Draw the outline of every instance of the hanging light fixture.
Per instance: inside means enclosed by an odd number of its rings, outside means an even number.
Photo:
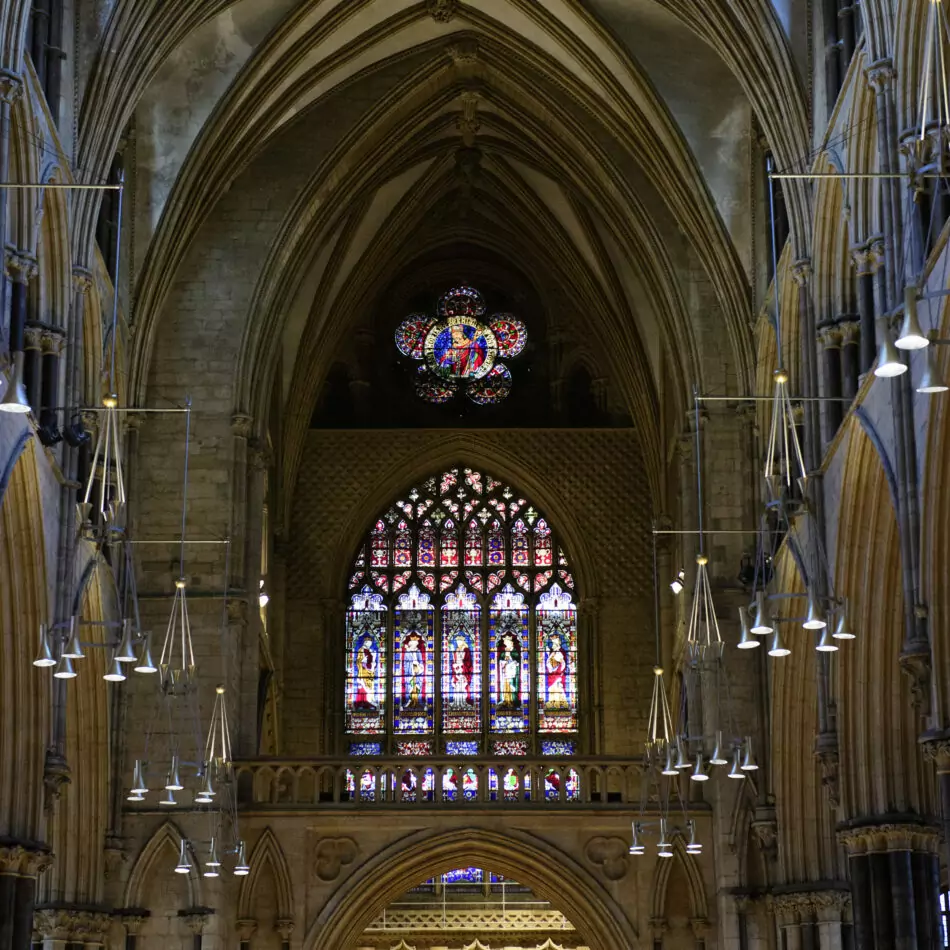
[[[780,498],[782,482],[790,489],[794,479],[798,482],[804,495],[807,481],[807,473],[794,419],[794,411],[787,387],[789,376],[784,368],[774,370],[773,377],[775,385],[772,414],[767,445],[764,475],[773,498]]]
[[[940,370],[936,357],[936,347],[930,347],[926,355],[925,369],[916,388],[917,393],[932,394],[946,392],[949,388]]]
[[[818,598],[815,594],[814,589],[809,588],[807,596],[807,613],[806,618],[803,624],[804,629],[815,630],[822,629],[827,626],[827,622],[821,609]]]
[[[697,569],[696,584],[687,634],[687,642],[692,649],[701,654],[709,648],[721,646],[721,640],[707,569],[708,558],[701,552],[696,558]]]
[[[122,665],[119,661],[117,656],[114,655],[109,668],[103,676],[103,679],[110,682],[123,682],[127,678]]]
[[[238,854],[237,863],[233,872],[235,876],[248,876],[250,869],[246,857],[246,850],[245,843],[242,839],[238,845]]]
[[[685,770],[691,768],[691,764],[688,758],[686,757],[682,738],[677,735],[676,740],[677,757],[674,768],[678,770]]]
[[[221,864],[217,854],[217,849],[216,838],[212,836],[209,849],[208,859],[205,863],[206,870],[204,872],[204,877],[218,877]]]
[[[699,782],[704,782],[709,780],[709,775],[705,772],[702,752],[698,752],[696,757],[695,766],[690,777],[692,781]]]
[[[773,632],[774,627],[769,608],[766,595],[764,591],[758,591],[756,594],[756,610],[753,624],[751,628],[751,632],[756,635],[766,635]]]
[[[670,587],[674,595],[679,595],[682,591],[684,589],[686,578],[685,570],[681,568],[670,583]]]
[[[732,765],[727,777],[731,779],[744,779],[745,775],[740,766],[740,750],[739,745],[735,747],[733,756]]]
[[[152,656],[150,646],[151,635],[145,635],[142,640],[141,655],[136,665],[133,669],[137,672],[145,674],[152,674],[158,672],[159,668],[155,663]]]
[[[205,758],[207,762],[215,764],[217,768],[227,769],[230,765],[232,756],[230,736],[225,698],[225,689],[224,685],[218,685],[215,690],[216,695],[212,715],[211,724],[206,744],[206,751]]]
[[[171,685],[193,675],[196,669],[186,594],[186,580],[181,576],[175,583],[175,593],[160,660],[160,667],[164,681]]]
[[[660,839],[657,845],[659,857],[669,858],[673,856],[672,845],[667,839],[667,819],[664,817],[660,817]]]
[[[191,863],[188,854],[186,839],[182,838],[180,845],[180,852],[177,866],[175,868],[175,873],[182,874],[187,874],[191,872]]]
[[[70,618],[69,625],[69,632],[67,644],[61,656],[71,659],[82,659],[85,655],[82,649],[79,632],[80,628],[79,618],[75,615]]]
[[[774,630],[772,642],[768,654],[773,657],[782,657],[790,655],[791,651],[786,645],[782,636],[780,628],[777,624]]]
[[[853,633],[847,617],[846,607],[843,602],[838,610],[838,617],[836,627],[832,635],[835,639],[844,640],[855,639],[855,634]]]
[[[754,771],[759,768],[754,758],[752,748],[752,740],[751,736],[747,736],[745,740],[745,748],[743,761],[740,767],[742,771]]]
[[[874,375],[883,378],[892,378],[907,372],[909,366],[900,358],[900,353],[890,338],[888,330],[885,326],[882,331],[882,337],[878,352],[877,364],[874,370]]]
[[[751,632],[749,622],[748,611],[745,606],[740,606],[739,610],[741,634],[740,639],[737,645],[739,649],[750,649],[759,647],[760,643]]]
[[[144,772],[141,759],[136,759],[134,764],[133,773],[133,781],[131,791],[134,794],[143,795],[148,792],[148,788],[144,778]]]
[[[673,762],[673,748],[671,744],[668,744],[666,748],[665,761],[661,774],[668,777],[674,777],[679,774],[677,769]]]
[[[640,841],[640,836],[641,830],[639,822],[634,821],[632,824],[632,842],[628,852],[632,855],[643,855],[645,852],[645,847]]]
[[[132,802],[141,802],[145,801],[145,796],[141,795],[134,792],[130,792],[126,799],[127,801]]]
[[[663,683],[663,668],[656,665],[653,670],[654,674],[654,681],[651,708],[648,724],[648,746],[653,750],[658,750],[664,747],[669,748],[673,735],[672,719],[668,700]],[[227,730],[227,722],[224,718],[224,729]],[[217,712],[217,700],[215,710]]]
[[[821,636],[815,650],[819,652],[834,652],[838,651],[839,647],[834,641],[827,627],[822,629]]]
[[[132,620],[128,619],[124,619],[122,625],[123,632],[119,647],[116,653],[115,658],[118,663],[134,663],[137,659],[133,646]]]
[[[23,382],[23,374],[24,352],[18,351],[13,354],[13,373],[8,386],[0,400],[0,411],[13,414],[26,414],[32,410]]]
[[[122,453],[117,395],[111,394],[103,398],[104,411],[100,415],[96,444],[91,462],[89,476],[83,500],[84,512],[84,521],[88,517],[97,475],[97,467],[101,458],[102,474],[99,482],[98,509],[104,519],[113,522],[117,519],[126,501],[121,452]],[[109,490],[109,482],[114,469],[115,493],[113,497]]]
[[[695,855],[702,853],[702,846],[696,839],[695,821],[691,819],[687,821],[687,825],[689,832],[689,841],[686,847],[686,853]]]
[[[177,802],[174,796],[174,791],[171,789],[166,789],[166,794],[165,798],[159,800],[159,805],[164,806],[176,806]]]
[[[213,786],[209,767],[207,763],[205,765],[205,784],[196,797],[195,802],[201,804],[210,804],[213,800],[215,793]]]
[[[77,677],[72,662],[72,658],[62,655],[53,674],[54,678],[61,679],[71,679]]]
[[[902,350],[914,350],[926,348],[929,344],[929,340],[922,330],[919,321],[917,303],[917,286],[907,286],[905,290],[904,316],[901,328],[895,343],[895,347]]]
[[[179,761],[179,755],[173,754],[171,762],[171,769],[167,777],[165,789],[171,791],[178,791],[184,788],[180,778]]]
[[[713,753],[709,760],[710,765],[717,766],[728,765],[728,760],[725,756],[722,731],[718,729],[716,737],[716,741]]]
[[[56,661],[52,653],[49,635],[48,625],[44,623],[39,625],[40,639],[37,655],[33,662],[34,666],[42,668],[56,665]]]
[[[262,608],[266,607],[269,602],[269,596],[265,588],[265,582],[264,578],[260,578],[259,599],[259,606]]]

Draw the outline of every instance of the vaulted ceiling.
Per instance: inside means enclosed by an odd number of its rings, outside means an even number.
[[[455,0],[168,0],[144,6],[118,0],[103,26],[101,55],[85,64],[78,165],[105,168],[127,119],[133,120],[136,163],[133,322],[136,327],[132,383],[140,398],[146,394],[152,350],[177,276],[191,256],[202,255],[200,232],[242,188],[252,208],[256,182],[285,180],[285,200],[244,321],[237,400],[255,416],[272,403],[275,389],[291,408],[285,422],[289,435],[306,427],[325,375],[347,337],[395,289],[435,281],[432,262],[449,243],[480,250],[473,258],[502,260],[613,381],[617,399],[640,425],[646,457],[657,464],[666,451],[659,421],[681,416],[694,382],[711,391],[748,391],[752,376],[751,310],[756,287],[754,205],[755,122],[779,157],[805,153],[805,110],[788,39],[789,17],[767,0],[480,0],[472,3]]]

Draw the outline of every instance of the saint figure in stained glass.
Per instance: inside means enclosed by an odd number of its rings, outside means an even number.
[[[499,708],[503,710],[509,710],[518,706],[520,700],[521,684],[521,654],[520,647],[513,634],[507,633],[502,636],[498,665],[499,689],[500,701]]]
[[[426,669],[425,645],[421,637],[416,632],[412,632],[402,640],[402,675],[401,703],[403,711],[421,710],[426,696],[425,667]]]

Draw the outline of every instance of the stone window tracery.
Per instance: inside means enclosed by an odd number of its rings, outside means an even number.
[[[575,583],[555,529],[529,501],[503,482],[469,468],[455,468],[431,478],[409,492],[375,520],[349,572],[346,641],[345,730],[350,755],[480,755],[574,754],[578,729],[578,664]]]

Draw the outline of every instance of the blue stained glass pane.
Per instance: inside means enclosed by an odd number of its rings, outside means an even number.
[[[480,752],[480,743],[476,740],[464,740],[460,741],[448,741],[446,744],[446,751],[448,755],[459,756],[477,756]]]
[[[373,756],[382,754],[382,744],[378,742],[358,742],[350,744],[349,751],[350,755],[359,756]]]
[[[475,884],[482,883],[484,879],[484,872],[478,868],[460,868],[448,872],[443,875],[443,882],[447,884],[462,883]]]
[[[573,756],[576,752],[576,743],[572,741],[562,740],[542,740],[541,745],[542,756]]]

